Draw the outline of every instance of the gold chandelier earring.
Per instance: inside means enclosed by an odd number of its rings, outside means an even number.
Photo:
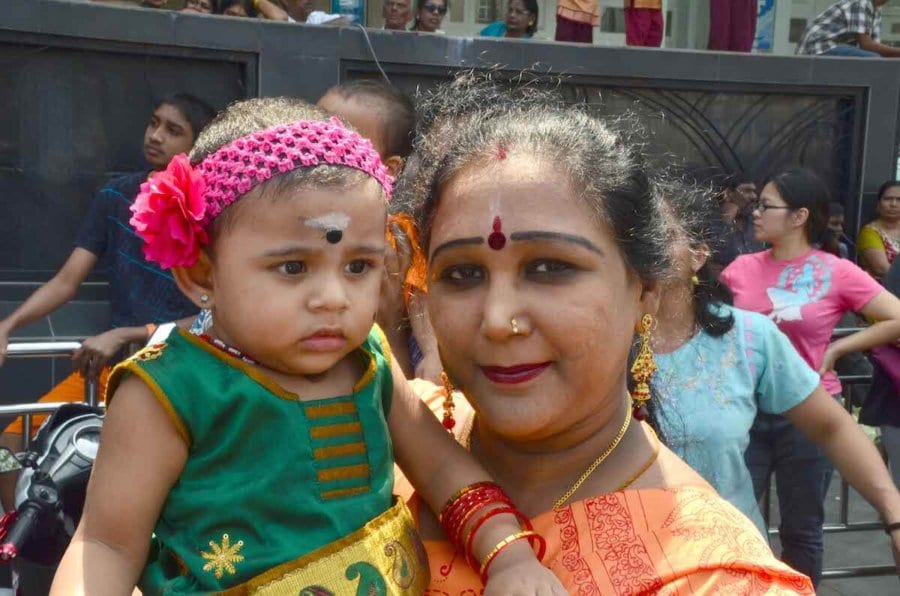
[[[651,396],[649,383],[657,369],[651,345],[651,333],[654,323],[653,315],[645,314],[641,319],[638,330],[641,344],[636,358],[630,370],[634,383],[634,387],[631,393],[634,418],[641,420],[645,420],[647,416],[646,405]]]
[[[448,432],[452,434],[456,421],[453,415],[455,404],[453,396],[453,386],[447,374],[443,370],[440,376],[444,394],[442,425]]]

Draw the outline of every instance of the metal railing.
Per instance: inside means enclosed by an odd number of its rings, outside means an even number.
[[[883,524],[879,522],[850,522],[849,502],[850,496],[850,487],[845,479],[841,476],[839,522],[835,524],[824,524],[823,529],[824,534],[833,534],[851,532],[858,532],[883,531]],[[895,565],[862,565],[854,566],[824,569],[822,573],[822,580],[888,576],[897,574],[897,569]],[[853,403],[853,393],[857,386],[872,382],[872,375],[843,375],[839,377],[843,387],[841,398],[845,409],[848,413],[852,413]],[[779,532],[778,528],[770,526],[771,510],[771,485],[765,492],[763,502],[763,516],[770,536],[777,536]],[[865,328],[842,328],[835,330],[833,336],[837,338],[846,336]]]
[[[49,358],[56,358],[71,357],[81,346],[81,342],[71,341],[60,341],[56,342],[24,342],[10,343],[7,347],[6,357],[10,359]],[[59,409],[65,403],[29,403],[26,404],[0,405],[0,416],[16,416],[22,418],[23,438],[23,445],[25,449],[29,448],[32,438],[30,432],[33,416],[52,413]],[[85,378],[85,384],[84,403],[96,408],[99,404],[99,394],[97,378]]]

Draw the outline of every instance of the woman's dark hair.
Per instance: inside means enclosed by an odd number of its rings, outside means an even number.
[[[537,0],[522,0],[523,3],[528,11],[533,15],[534,19],[533,23],[527,26],[526,32],[529,36],[533,36],[537,29],[539,17],[539,5]]]
[[[807,240],[812,244],[819,243],[825,239],[829,215],[830,194],[828,188],[822,179],[812,170],[805,168],[792,168],[770,178],[767,183],[773,183],[781,197],[792,210],[806,208],[809,214],[805,228]]]
[[[169,105],[175,107],[188,122],[191,126],[194,140],[196,140],[200,133],[213,119],[216,115],[216,110],[206,102],[194,95],[182,92],[175,92],[167,95],[160,99],[154,106],[154,111],[162,105]]]
[[[230,7],[234,5],[239,5],[243,7],[248,17],[255,18],[258,16],[258,12],[254,7],[250,0],[216,0],[217,7],[214,11],[215,14],[223,14]]]
[[[636,145],[627,141],[624,133],[578,106],[566,106],[555,93],[535,90],[525,83],[525,89],[504,90],[504,85],[484,75],[470,75],[438,87],[419,100],[429,122],[416,143],[417,166],[404,173],[405,182],[397,186],[398,202],[406,206],[416,217],[425,251],[429,245],[432,220],[438,204],[441,188],[466,166],[495,158],[501,148],[510,154],[520,152],[567,172],[576,193],[610,228],[629,268],[646,282],[654,282],[668,273],[670,261],[660,197],[647,173],[648,167]],[[484,100],[508,93],[509,98],[490,104]]]
[[[670,246],[675,247],[685,238],[693,251],[705,248],[710,252],[706,262],[696,273],[697,283],[693,284],[693,306],[695,319],[701,330],[714,337],[719,337],[731,330],[734,324],[734,317],[729,313],[723,313],[716,307],[720,304],[733,304],[733,297],[729,289],[718,280],[722,269],[714,257],[726,243],[726,225],[721,215],[714,191],[685,181],[671,179],[660,181],[657,185],[667,209],[667,217],[670,227]]]
[[[888,180],[881,185],[878,191],[877,198],[879,202],[882,199],[887,190],[893,187],[900,187],[900,180]]]

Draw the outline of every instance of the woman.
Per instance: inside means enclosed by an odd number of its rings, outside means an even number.
[[[648,425],[634,418],[626,384],[628,358],[636,327],[646,347],[658,298],[656,284],[668,266],[664,220],[640,159],[621,137],[582,111],[532,100],[485,103],[484,98],[498,96],[496,85],[443,85],[426,101],[425,112],[438,101],[450,107],[484,105],[474,113],[422,118],[435,124],[425,133],[401,191],[413,203],[427,260],[428,308],[446,372],[478,414],[458,398],[456,411],[446,402],[446,422],[517,503],[548,543],[544,561],[571,593],[633,593],[663,589],[678,593],[712,587],[747,592],[810,593],[809,581],[776,561],[751,523],[728,504],[658,440]],[[478,593],[480,580],[454,553],[435,520],[420,507],[418,518],[431,566],[431,589],[442,594]],[[645,349],[637,359],[638,397],[650,365]]]
[[[669,236],[675,253],[675,277],[664,283],[654,343],[659,369],[653,383],[659,397],[656,414],[670,448],[713,485],[721,495],[754,521],[765,537],[766,531],[743,454],[750,443],[750,429],[758,412],[782,414],[808,438],[823,449],[845,477],[879,511],[886,522],[900,521],[900,496],[893,486],[876,449],[850,416],[834,401],[821,385],[819,375],[807,365],[788,340],[768,317],[729,306],[731,293],[719,283],[712,253],[722,244],[721,223],[715,204],[706,194],[674,186],[665,193],[673,228]],[[900,553],[900,531],[892,534],[894,553]]]
[[[857,245],[861,266],[878,279],[885,276],[891,264],[900,250],[900,180],[891,180],[884,183],[879,189],[877,203],[877,218],[862,228],[858,236]]]
[[[409,31],[443,34],[444,32],[440,28],[443,18],[447,14],[449,7],[449,0],[417,0],[417,9],[415,19]]]
[[[722,274],[722,281],[733,291],[736,307],[765,314],[777,324],[810,367],[821,375],[824,389],[834,397],[841,393],[841,385],[833,369],[835,363],[841,356],[891,342],[900,336],[900,302],[852,262],[816,249],[813,245],[826,233],[829,199],[827,187],[813,172],[803,169],[792,169],[777,175],[765,185],[753,214],[755,239],[772,245],[767,251],[738,257]],[[772,472],[776,473],[782,522],[780,535],[783,561],[810,576],[815,584],[821,576],[823,545],[824,500],[833,470],[825,453],[787,420],[774,414],[760,414],[755,422],[746,456],[758,498],[768,489]],[[839,319],[848,312],[859,312],[877,322],[864,330],[831,342],[832,333]],[[834,446],[829,442],[828,452],[839,462]],[[852,474],[852,470],[842,468],[843,473]]]
[[[509,2],[505,21],[497,21],[483,28],[480,32],[481,36],[516,38],[532,38],[537,28],[539,6],[536,0],[510,0]]]

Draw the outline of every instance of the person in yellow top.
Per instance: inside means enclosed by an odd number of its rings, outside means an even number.
[[[624,0],[626,36],[626,43],[630,46],[660,47],[664,33],[664,20],[662,12],[662,0]]]
[[[555,40],[560,41],[575,42],[593,44],[593,27],[599,26],[599,8],[597,0],[558,0],[557,7],[557,20]]]
[[[881,185],[878,193],[877,208],[877,218],[861,228],[857,241],[857,249],[861,266],[872,275],[879,279],[885,275],[900,250],[900,180],[890,180]]]

